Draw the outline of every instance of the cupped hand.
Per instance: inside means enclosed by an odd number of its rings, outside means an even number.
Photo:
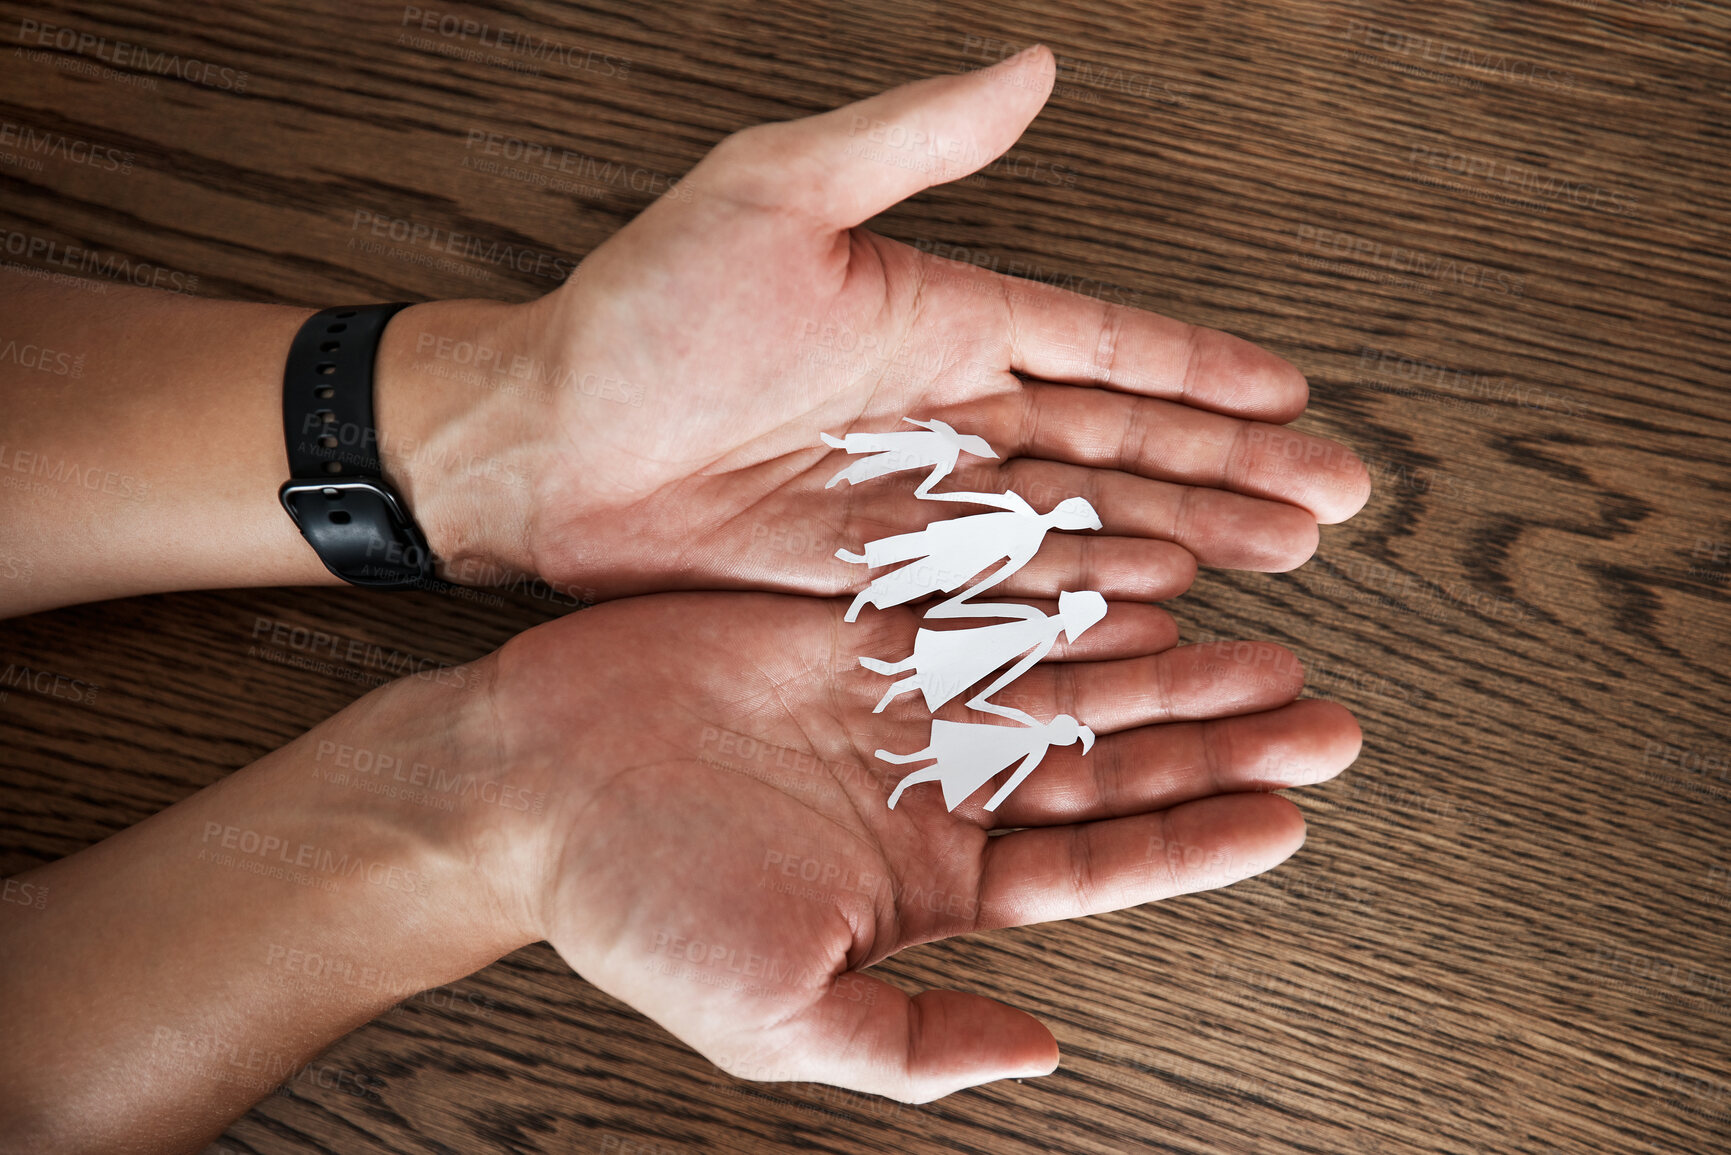
[[[1271,868],[1299,848],[1305,828],[1296,806],[1270,791],[1327,780],[1355,758],[1361,737],[1351,715],[1330,702],[1295,701],[1303,676],[1289,652],[1246,642],[1176,648],[1172,619],[1155,607],[1122,603],[1073,644],[1064,643],[996,699],[1045,721],[1066,712],[1101,735],[1090,753],[1058,746],[995,813],[982,809],[993,783],[947,813],[938,785],[915,785],[889,810],[886,797],[908,768],[878,762],[873,751],[915,752],[927,743],[930,716],[916,694],[872,713],[890,679],[860,667],[861,654],[895,661],[911,651],[918,621],[909,611],[871,612],[855,626],[841,621],[846,602],[764,594],[681,594],[614,602],[525,632],[488,661],[499,773],[552,801],[511,850],[522,867],[513,901],[581,976],[644,1012],[723,1068],[748,1078],[823,1082],[918,1102],[993,1079],[1050,1072],[1058,1058],[1053,1036],[1029,1014],[960,990],[906,994],[865,969],[908,946],[956,935],[1108,911],[1232,882]],[[950,704],[938,716],[987,720]]]
[[[851,459],[820,444],[820,434],[903,429],[902,417],[939,418],[992,444],[999,460],[965,459],[949,488],[1017,490],[1042,512],[1071,494],[1089,498],[1105,523],[1100,534],[1053,543],[1067,568],[1082,566],[1107,597],[1144,600],[1173,596],[1189,584],[1196,564],[1277,572],[1301,565],[1317,547],[1318,525],[1351,517],[1368,497],[1368,474],[1344,446],[1284,429],[1307,405],[1306,379],[1288,362],[1241,339],[1110,302],[939,258],[858,227],[923,188],[974,172],[1008,149],[1043,105],[1053,80],[1054,58],[1042,47],[982,71],[923,80],[819,116],[750,128],[728,137],[667,194],[586,258],[561,288],[529,306],[493,307],[466,317],[456,301],[423,307],[417,333],[444,325],[490,354],[495,369],[517,364],[548,388],[469,391],[442,432],[449,451],[503,462],[515,486],[463,482],[460,492],[437,493],[434,478],[416,477],[414,500],[435,541],[604,596],[676,588],[757,588],[830,595],[858,589],[867,576],[832,554],[964,510],[907,501],[918,474],[829,489],[824,484]],[[1052,595],[1031,575],[1010,592]],[[428,379],[417,389],[451,389],[451,382]]]

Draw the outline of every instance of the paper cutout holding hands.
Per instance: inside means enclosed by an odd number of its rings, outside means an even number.
[[[1037,553],[1048,529],[1074,530],[1099,529],[1102,523],[1092,506],[1082,497],[1067,498],[1046,514],[1039,514],[1017,494],[991,495],[1003,499],[1008,507],[1001,512],[976,514],[930,523],[925,529],[868,542],[860,554],[838,549],[837,558],[875,568],[897,562],[911,563],[874,579],[851,603],[844,620],[854,622],[865,604],[883,608],[904,604],[933,593],[953,591],[998,561],[1005,562],[999,569],[927,612],[928,618],[1001,616],[1023,618],[1042,616],[1036,608],[1017,603],[977,604],[967,601],[1019,570]]]
[[[931,472],[915,490],[916,497],[938,500],[967,500],[976,495],[966,494],[951,495],[931,494],[931,489],[954,469],[962,451],[981,457],[996,459],[998,455],[983,438],[959,433],[946,423],[938,420],[923,421],[904,417],[904,421],[922,428],[923,432],[850,433],[841,438],[820,434],[825,445],[854,454],[870,455],[849,464],[827,482],[826,489],[845,481],[856,485],[894,472],[931,467]]]
[[[934,764],[910,773],[899,782],[889,797],[888,806],[893,809],[903,791],[910,785],[934,781],[941,782],[947,811],[951,811],[999,772],[1020,762],[1014,774],[985,804],[986,811],[994,810],[1039,764],[1050,746],[1065,746],[1080,740],[1084,754],[1091,749],[1096,735],[1068,714],[1060,714],[1049,723],[1007,726],[989,723],[969,723],[933,720],[929,747],[915,754],[899,755],[883,750],[876,751],[876,757],[896,765],[935,759]]]
[[[1029,670],[1052,650],[1061,631],[1071,643],[1105,616],[1108,603],[1097,591],[1061,592],[1057,615],[1035,612],[1033,616],[965,630],[918,630],[912,655],[894,664],[862,655],[860,665],[880,674],[914,673],[890,686],[873,710],[881,713],[896,696],[913,689],[921,690],[927,707],[933,712],[1000,667],[1022,655],[1019,660],[966,703],[970,708],[1034,725],[1036,720],[1021,711],[992,704],[987,699]]]
[[[1042,515],[1017,493],[931,492],[955,467],[962,452],[994,459],[998,456],[982,438],[959,433],[943,421],[903,419],[921,430],[820,436],[827,447],[864,455],[833,476],[825,486],[860,483],[908,469],[931,469],[915,491],[916,498],[988,505],[998,510],[929,523],[924,529],[867,542],[861,554],[839,549],[838,559],[875,568],[906,563],[873,579],[851,603],[844,620],[854,623],[865,604],[886,608],[967,587],[927,611],[925,618],[1005,618],[1004,622],[959,630],[918,630],[912,655],[895,663],[861,656],[861,665],[882,675],[913,673],[891,685],[873,710],[881,713],[896,696],[917,688],[934,711],[1006,664],[1007,668],[966,702],[969,708],[1009,719],[1013,725],[932,720],[928,747],[913,755],[877,750],[876,757],[893,764],[932,762],[902,778],[888,799],[892,810],[907,786],[937,780],[942,786],[947,810],[952,810],[998,773],[1014,765],[1015,772],[984,806],[993,811],[1040,763],[1050,746],[1080,742],[1086,754],[1096,735],[1067,713],[1046,724],[1021,711],[989,700],[1048,654],[1061,631],[1072,642],[1105,616],[1106,600],[1096,591],[1062,591],[1055,616],[1023,603],[977,603],[970,601],[1015,573],[1038,553],[1048,530],[1100,530],[1103,522],[1087,500],[1072,496]]]

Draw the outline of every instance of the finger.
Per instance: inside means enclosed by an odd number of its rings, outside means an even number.
[[[1184,547],[1203,564],[1225,568],[1281,573],[1300,567],[1313,556],[1320,538],[1315,515],[1296,506],[1218,489],[1148,479],[1114,469],[1102,469],[1019,457],[998,470],[998,488],[1007,488],[1029,499],[1036,506],[1048,504],[1047,494],[1081,495],[1098,511],[1106,534],[1168,540]]]
[[[1301,506],[1326,525],[1342,521],[1356,513],[1370,496],[1369,474],[1360,458],[1344,445],[1271,424],[1245,421],[1179,404],[1104,391],[1031,383],[1018,392],[1003,394],[950,410],[959,426],[982,436],[1006,457],[1021,456],[1113,469],[1159,480],[1219,488]]]
[[[1265,872],[1294,853],[1304,843],[1304,821],[1296,805],[1276,794],[1248,793],[1205,798],[1155,813],[1072,825],[1034,828],[986,839],[976,929],[995,929],[1095,914],[1225,885]]]
[[[1161,398],[1214,411],[1283,424],[1301,415],[1308,401],[1308,386],[1304,375],[1288,361],[1239,337],[1033,281],[1007,276],[927,255],[928,282],[944,293],[957,293],[969,300],[994,299],[1002,302],[1004,368],[1039,379]]]
[[[977,817],[990,826],[1036,826],[1091,821],[1143,813],[1218,794],[1276,790],[1311,785],[1333,778],[1356,760],[1363,736],[1352,714],[1336,703],[1307,698],[1273,710],[1240,717],[1139,728],[1101,739],[1086,756],[1075,746],[1050,749],[1038,768],[994,813],[980,809]]]
[[[1005,596],[1055,599],[1063,591],[1093,590],[1113,601],[1157,601],[1179,596],[1195,580],[1196,558],[1179,544],[1147,538],[1103,535],[1096,531],[1046,533],[1037,554],[1019,570],[973,601],[989,601]],[[846,529],[839,538],[831,526],[799,523],[792,531],[811,541],[836,541],[839,548],[857,554],[871,541],[917,531],[935,520],[946,520],[969,507],[956,504],[909,499],[910,485],[886,484],[881,490],[867,494],[847,493],[840,522]],[[836,580],[835,592],[856,592],[877,577],[893,572],[895,564],[868,571],[862,564],[836,559],[830,569]],[[999,561],[977,574],[982,579],[1003,567]],[[977,576],[970,575],[964,586],[971,585]]]
[[[960,178],[985,166],[1009,148],[1043,106],[1056,73],[1052,52],[1038,45],[986,69],[919,80],[820,115],[742,130],[718,146],[704,166],[699,187],[745,203],[777,205],[829,232],[851,228],[925,188]]]
[[[1100,735],[1167,721],[1205,720],[1271,710],[1294,700],[1303,687],[1303,667],[1296,656],[1277,644],[1258,642],[1229,642],[1187,646],[1144,657],[1113,661],[1037,665],[990,700],[997,705],[1012,707],[1046,720],[1067,713]]]
[[[1177,597],[1190,587],[1196,575],[1195,557],[1181,547],[1165,541],[1083,534],[1048,533],[1038,554],[1020,570],[972,601],[992,601],[1001,596],[1054,598],[1064,590],[1097,590],[1110,601],[1161,601]]]
[[[1076,640],[1070,642],[1062,632],[1042,661],[1094,661],[1135,657],[1160,652],[1176,645],[1179,637],[1178,627],[1171,615],[1158,607],[1137,602],[1109,602],[1106,616],[1083,632]],[[982,625],[1002,623],[1003,618],[963,619],[919,620],[919,628],[937,631],[977,628]],[[1050,617],[1059,611],[1057,600],[1029,598],[1025,603]],[[913,645],[913,631],[907,629],[904,649]]]
[[[1035,1077],[1051,1073],[1058,1064],[1058,1047],[1051,1033],[1033,1016],[982,996],[951,990],[926,991],[912,997],[868,974],[846,973],[838,976],[828,996],[819,999],[788,1026],[808,1038],[798,1070],[784,1078],[827,1083],[911,1103],[926,1102],[972,1086],[1001,1079]]]
[[[1155,606],[1134,602],[1109,602],[1107,615],[1071,642],[1062,633],[1044,660],[1057,662],[1105,660],[1140,656],[1164,651],[1178,644],[1179,627],[1169,613]],[[1050,614],[1057,612],[1058,603],[1054,601],[1033,602]]]

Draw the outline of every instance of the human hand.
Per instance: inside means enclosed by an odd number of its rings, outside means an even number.
[[[442,301],[410,310],[387,331],[379,387],[388,471],[400,477],[436,551],[586,588],[602,597],[674,588],[762,588],[827,595],[856,590],[866,578],[832,553],[918,526],[933,512],[906,498],[915,476],[825,491],[825,482],[850,459],[821,447],[818,434],[897,429],[903,415],[940,419],[992,443],[1002,460],[965,459],[949,488],[1017,490],[1043,511],[1070,494],[1087,496],[1105,521],[1102,534],[1051,540],[1045,569],[1023,573],[1006,592],[1055,597],[1049,574],[1082,570],[1107,597],[1150,601],[1182,592],[1200,563],[1273,572],[1298,567],[1315,551],[1318,525],[1351,517],[1370,492],[1364,465],[1345,447],[1284,429],[1306,407],[1307,382],[1291,364],[1236,337],[925,254],[857,226],[919,190],[975,171],[1009,148],[1043,104],[1053,82],[1053,56],[1041,47],[977,73],[926,79],[816,117],[747,129],[724,140],[673,189],[585,259],[561,288],[528,306]],[[515,486],[475,482],[390,453],[393,428],[403,441],[503,463]],[[478,389],[423,372],[434,356],[463,345],[508,388]]]
[[[508,834],[518,877],[501,885],[501,907],[518,910],[585,979],[643,1011],[723,1068],[748,1078],[824,1082],[917,1102],[994,1079],[1048,1073],[1058,1059],[1052,1035],[1028,1014],[958,990],[907,995],[862,970],[906,947],[954,935],[1108,911],[1235,881],[1273,867],[1303,843],[1299,810],[1269,791],[1326,780],[1353,761],[1361,736],[1350,714],[1330,702],[1294,701],[1303,678],[1290,654],[1269,644],[1176,647],[1173,621],[1157,607],[1121,604],[1089,632],[1033,669],[997,700],[1045,719],[1067,712],[1102,735],[1089,756],[1057,746],[997,812],[985,812],[986,788],[949,814],[935,785],[913,786],[890,811],[885,800],[900,771],[874,760],[873,750],[915,751],[926,743],[928,714],[913,695],[872,713],[890,679],[860,668],[858,655],[897,657],[911,650],[917,618],[904,610],[874,612],[858,625],[842,625],[843,602],[760,594],[684,594],[615,602],[527,631],[482,663],[495,725],[493,772],[553,801],[546,813]],[[938,716],[964,716],[955,702]]]

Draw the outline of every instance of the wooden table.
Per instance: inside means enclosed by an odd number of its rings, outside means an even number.
[[[927,73],[976,67],[1042,39],[1062,61],[1054,100],[1005,162],[887,213],[880,231],[937,252],[1239,332],[1286,354],[1311,376],[1314,402],[1301,426],[1351,443],[1373,463],[1371,504],[1292,575],[1205,574],[1175,607],[1188,637],[1270,637],[1304,656],[1313,690],[1352,707],[1367,733],[1363,757],[1341,780],[1299,793],[1310,841],[1287,866],[1221,893],[908,951],[881,970],[908,985],[959,984],[1028,1008],[1054,1027],[1066,1055],[1054,1077],[979,1089],[916,1109],[812,1085],[752,1085],[720,1074],[653,1024],[573,977],[547,947],[528,948],[456,986],[413,999],[348,1037],[232,1127],[215,1151],[1445,1152],[1731,1150],[1731,725],[1726,721],[1731,519],[1731,328],[1726,319],[1731,14],[1699,0],[1592,0],[1523,4],[1093,2],[1056,16],[1036,2],[556,4],[201,4],[67,0],[47,6],[0,5],[0,121],[88,143],[84,161],[0,142],[0,230],[88,248],[198,294],[306,303],[477,295],[526,300],[557,283],[547,267],[527,272],[370,237],[374,218],[484,235],[570,264],[609,236],[732,128],[824,109]],[[303,670],[257,647],[258,622],[313,623],[435,661],[466,661],[567,607],[528,592],[477,598],[275,589],[147,598],[40,615],[0,626],[0,660],[101,686],[82,700],[17,686],[0,693],[0,873],[10,874],[106,837],[273,748],[386,677],[364,666]],[[143,46],[117,67],[95,48],[38,46],[41,25]],[[534,147],[579,158],[548,184],[511,158]],[[537,58],[509,46],[522,32],[556,47]]]

